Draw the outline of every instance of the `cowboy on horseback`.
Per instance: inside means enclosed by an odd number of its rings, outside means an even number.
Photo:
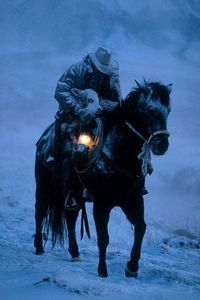
[[[117,109],[121,100],[121,93],[118,69],[118,63],[112,59],[111,51],[108,49],[100,46],[94,53],[90,53],[85,56],[81,62],[74,64],[67,69],[58,81],[54,96],[59,104],[59,108],[56,114],[56,121],[57,127],[56,132],[55,153],[59,152],[61,162],[62,184],[63,195],[67,209],[77,209],[79,204],[73,194],[72,183],[77,176],[75,173],[71,160],[71,156],[73,144],[73,136],[75,136],[78,130],[80,124],[90,124],[101,111],[101,114],[105,120],[104,125],[106,130],[109,126],[109,122],[113,122],[112,118],[113,114]],[[84,103],[84,91],[88,90],[96,92],[101,109],[97,109],[95,113],[88,109],[88,105]],[[94,95],[91,97],[93,101],[97,100]]]

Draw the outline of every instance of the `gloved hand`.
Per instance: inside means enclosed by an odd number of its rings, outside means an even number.
[[[110,82],[111,86],[115,86],[114,85],[119,83],[119,74],[118,69],[114,68],[113,68],[110,73]]]
[[[109,113],[114,111],[119,105],[119,103],[118,102],[114,102],[114,101],[102,98],[100,98],[100,105],[102,109],[103,112],[107,112]]]

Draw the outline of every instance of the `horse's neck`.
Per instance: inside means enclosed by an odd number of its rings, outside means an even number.
[[[130,170],[131,171],[136,171],[139,167],[140,162],[139,162],[137,157],[141,149],[141,144],[131,131],[129,130],[123,121],[119,121],[111,128],[106,137],[103,148],[104,153],[106,153],[109,157],[109,158],[113,160],[125,168]]]

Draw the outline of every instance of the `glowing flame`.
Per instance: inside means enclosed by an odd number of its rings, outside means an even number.
[[[88,135],[84,133],[85,134],[80,134],[79,138],[78,139],[78,144],[82,144],[88,146],[90,148],[92,147],[94,143],[93,142],[92,138]]]

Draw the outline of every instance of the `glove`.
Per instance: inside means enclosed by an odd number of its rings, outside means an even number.
[[[117,108],[119,105],[119,103],[117,102],[112,101],[107,99],[101,98],[100,99],[100,105],[102,108],[103,112],[112,112],[117,109]]]

